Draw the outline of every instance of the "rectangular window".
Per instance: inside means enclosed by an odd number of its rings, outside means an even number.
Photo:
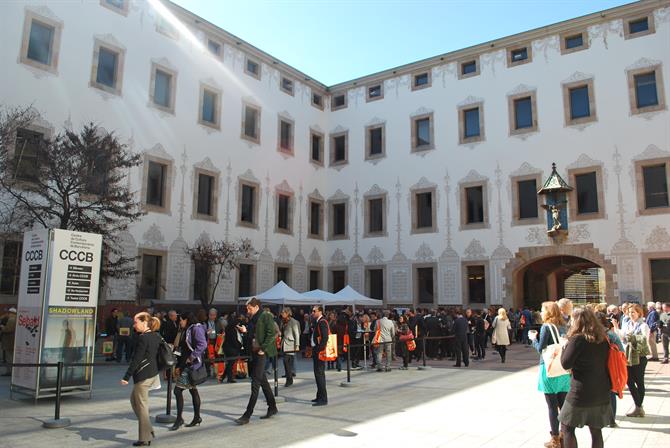
[[[254,294],[254,265],[245,263],[240,263],[238,270],[238,297],[248,297]]]
[[[432,145],[431,144],[430,119],[429,117],[415,120],[415,130],[416,134],[415,147],[419,148]]]
[[[258,120],[259,110],[255,108],[245,104],[243,135],[249,139],[255,141],[259,141],[258,128]]]
[[[469,75],[478,73],[477,72],[477,63],[478,62],[475,60],[464,62],[461,65],[461,71],[460,69],[461,76]]]
[[[642,168],[644,191],[644,200],[645,208],[648,209],[660,207],[666,207],[670,206],[668,191],[668,181],[665,164],[659,164],[661,165],[646,166]]]
[[[663,259],[649,259],[650,267],[651,293],[651,297],[656,298],[665,298],[666,303],[669,296],[670,298],[670,258]]]
[[[311,236],[319,238],[321,237],[322,206],[320,202],[310,201],[310,213],[309,217],[310,221],[309,223],[310,235]]]
[[[278,194],[277,201],[277,228],[281,230],[290,231],[290,196],[281,194]]]
[[[467,266],[468,299],[470,303],[486,303],[486,289],[485,266],[479,265]]]
[[[141,282],[140,286],[141,298],[146,299],[156,300],[161,298],[160,289],[161,282],[162,256],[156,255],[142,254],[142,261]]]
[[[319,165],[323,166],[323,135],[314,131],[311,131],[310,136],[310,160],[315,163]]]
[[[332,149],[331,164],[339,164],[347,162],[347,134],[340,134],[332,136],[331,141]]]
[[[51,66],[52,64],[52,51],[55,32],[55,28],[36,20],[32,20],[29,37],[27,54],[27,58],[44,65]]]
[[[346,236],[346,220],[347,216],[346,211],[346,203],[337,203],[331,205],[333,223],[332,221],[332,237],[339,237]]]
[[[13,295],[17,295],[19,290],[19,285],[22,250],[22,243],[15,241],[5,241],[2,254],[0,282],[0,294]]]
[[[466,224],[483,223],[484,221],[484,211],[483,190],[483,186],[477,186],[473,187],[469,187],[465,188],[466,206]]]
[[[280,136],[279,147],[280,151],[285,152],[293,152],[292,135],[293,137],[292,123],[288,121],[280,119]]]
[[[649,31],[649,22],[648,17],[643,17],[643,18],[632,20],[628,23],[628,33],[631,35],[638,33],[643,33],[641,32]]]
[[[384,140],[383,135],[384,127],[373,127],[368,129],[368,149],[367,154],[368,158],[373,158],[374,156],[378,156],[384,154]]]
[[[369,86],[367,89],[367,101],[371,101],[376,100],[383,98],[383,88],[381,84],[377,84],[379,85]]]
[[[213,213],[213,202],[215,183],[215,177],[200,173],[198,176],[197,214],[211,216]]]
[[[529,97],[519,98],[514,100],[514,112],[515,128],[516,130],[520,129],[531,128],[533,127],[533,120],[532,101],[530,95]]]
[[[374,299],[383,300],[384,296],[384,269],[374,268],[376,269],[367,269],[366,271],[368,278],[368,296]]]
[[[431,72],[423,72],[425,73],[420,73],[413,75],[412,84],[412,90],[418,90],[430,87],[431,83]]]
[[[255,212],[256,192],[256,188],[253,186],[245,184],[242,184],[241,200],[240,215],[240,222],[250,224],[255,224]]]
[[[39,168],[40,147],[43,143],[44,135],[41,133],[21,128],[16,131],[16,138],[14,152],[14,178],[18,180],[30,182],[36,181]]]
[[[100,46],[98,54],[98,61],[96,79],[96,83],[102,85],[115,89],[117,81],[116,78],[118,63],[118,53]]]
[[[582,86],[569,89],[570,107],[570,119],[573,120],[591,116],[589,97],[589,89],[587,85]]]
[[[277,266],[276,269],[276,282],[283,281],[285,284],[290,286],[290,269],[289,267],[281,266]]]
[[[221,44],[217,42],[210,39],[208,39],[208,44],[207,42],[208,49],[210,53],[218,57],[222,56],[221,55]]]
[[[153,99],[155,104],[168,109],[172,109],[172,75],[159,69],[156,69],[155,74],[154,96]]]
[[[592,172],[581,174],[575,176],[575,183],[577,202],[577,214],[598,213],[599,209],[598,198],[598,193],[596,171]]]
[[[581,33],[576,35],[567,36],[566,35],[564,44],[566,49],[575,49],[583,46],[584,44],[583,36]]]
[[[346,285],[346,270],[331,270],[331,292],[336,293],[343,289]]]
[[[320,94],[313,92],[311,102],[312,100],[312,105],[320,109],[323,109],[323,98]]]
[[[346,94],[339,94],[333,96],[333,104],[332,108],[333,110],[340,109],[346,107]]]
[[[523,47],[523,48],[516,49],[511,51],[511,61],[514,63],[520,62],[528,59],[528,51],[527,47]]]
[[[167,169],[166,165],[149,160],[148,164],[146,196],[146,204],[164,208],[166,204],[165,197],[165,193]]]
[[[467,109],[463,111],[464,127],[464,138],[467,139],[480,136],[480,114],[478,106],[477,108]]]
[[[416,268],[418,301],[421,305],[427,303],[432,304],[434,301],[434,287],[433,268],[431,267]]]
[[[217,110],[218,100],[218,94],[214,92],[207,89],[203,89],[202,104],[201,116],[201,120],[207,123],[216,125],[218,122]]]
[[[537,195],[537,185],[535,179],[530,179],[517,182],[518,196],[518,219],[522,220],[525,219],[531,219],[538,218]]]
[[[368,220],[369,224],[368,233],[384,233],[384,200],[385,199],[381,198],[368,199],[368,209],[369,213]]]
[[[416,196],[416,228],[418,229],[433,228],[432,192],[425,192],[423,193],[417,193]]]
[[[245,72],[249,75],[257,79],[260,79],[260,64],[257,62],[247,57],[245,67]]]
[[[637,109],[639,109],[651,106],[656,106],[659,104],[658,97],[656,79],[656,72],[654,71],[649,73],[639,74],[634,76],[635,93]]]
[[[318,289],[321,289],[321,272],[320,270],[310,269],[309,272],[309,289],[310,291]]]
[[[193,295],[194,300],[200,301],[205,300],[209,301],[210,297],[210,276],[211,270],[209,264],[200,260],[194,260],[194,272]]]
[[[294,95],[294,88],[293,81],[290,79],[282,76],[281,78],[280,85],[281,90],[286,93],[290,95]]]

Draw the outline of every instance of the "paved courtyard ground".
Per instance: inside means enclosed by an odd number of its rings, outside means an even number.
[[[203,426],[169,432],[166,425],[155,425],[157,439],[151,446],[228,447],[262,448],[287,446],[300,447],[439,447],[534,447],[541,448],[548,437],[547,411],[542,395],[536,391],[537,354],[531,349],[514,344],[508,355],[508,363],[503,365],[494,353],[484,362],[472,361],[469,368],[452,368],[453,361],[429,361],[432,370],[396,370],[386,373],[357,371],[352,374],[353,387],[339,387],[346,378],[346,372],[327,371],[329,406],[312,409],[310,401],[316,393],[309,360],[300,360],[297,380],[292,388],[280,388],[280,394],[286,401],[279,404],[279,415],[269,420],[258,420],[265,411],[265,403],[261,399],[250,425],[239,427],[232,421],[244,412],[249,393],[249,383],[225,384],[210,382],[200,387],[203,400]],[[130,389],[118,385],[125,367],[114,364],[95,370],[95,391],[92,398],[66,397],[63,403],[61,416],[71,418],[72,426],[62,429],[42,429],[41,421],[53,417],[53,401],[10,400],[7,377],[0,378],[0,447],[109,447],[128,446],[137,439],[137,425],[128,401]],[[605,446],[612,448],[653,448],[670,446],[670,366],[650,361],[647,371],[646,419],[635,419],[623,417],[634,405],[628,393],[618,403],[618,429],[604,429]],[[152,416],[165,411],[165,388],[152,393],[150,401]],[[580,446],[590,446],[588,429],[578,430]],[[185,420],[190,421],[192,411],[187,394]]]

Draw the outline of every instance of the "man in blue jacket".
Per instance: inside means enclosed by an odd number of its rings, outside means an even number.
[[[650,361],[658,361],[657,340],[656,341],[659,318],[659,314],[656,309],[656,303],[651,301],[647,303],[648,309],[648,314],[646,319],[646,323],[650,330],[648,340],[648,344],[650,348],[651,356]]]

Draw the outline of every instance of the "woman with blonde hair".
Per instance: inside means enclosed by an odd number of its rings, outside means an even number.
[[[121,381],[122,386],[128,385],[128,380],[133,377],[134,384],[130,399],[132,408],[139,421],[139,439],[132,446],[150,446],[154,435],[149,414],[148,396],[149,390],[160,388],[160,382],[157,361],[158,350],[161,342],[161,338],[158,332],[161,324],[160,320],[146,312],[140,312],[134,316],[134,328],[138,335],[137,345],[126,373]]]
[[[540,364],[538,386],[538,390],[544,393],[548,409],[551,439],[544,446],[548,448],[561,448],[558,414],[564,403],[567,394],[570,389],[570,375],[568,374],[552,377],[548,377],[543,357],[540,357]],[[560,342],[560,337],[566,334],[567,328],[557,303],[552,301],[542,303],[542,317],[543,323],[538,337],[537,332],[529,331],[529,337],[538,353],[542,353],[549,345]]]
[[[511,330],[511,324],[506,311],[502,306],[498,311],[497,315],[494,319],[492,324],[493,330],[492,337],[492,341],[501,358],[501,363],[505,363],[507,346],[510,345],[509,331]]]
[[[642,406],[645,394],[644,374],[647,363],[647,356],[650,351],[648,341],[650,329],[645,320],[644,315],[644,311],[640,305],[633,303],[628,308],[629,318],[623,326],[621,330],[622,340],[625,346],[625,351],[628,363],[628,378],[627,385],[635,404],[635,409],[626,415],[629,417],[644,417],[645,413]]]
[[[591,435],[593,448],[602,448],[604,443],[601,429],[612,422],[612,410],[610,402],[610,391],[611,385],[608,368],[609,344],[606,329],[598,319],[591,307],[576,308],[572,314],[572,324],[568,333],[568,341],[561,354],[561,363],[564,368],[571,371],[572,375],[570,389],[559,415],[564,448],[578,448],[574,429],[588,425]]]

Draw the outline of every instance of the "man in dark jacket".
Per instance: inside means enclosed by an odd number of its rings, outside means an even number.
[[[330,332],[328,322],[323,316],[323,307],[320,305],[316,305],[312,308],[313,326],[310,341],[313,349],[312,353],[314,374],[317,387],[317,393],[316,398],[312,400],[314,406],[323,406],[328,404],[328,400],[326,387],[325,368],[325,361],[319,359],[319,354],[325,350]]]
[[[117,339],[118,309],[113,307],[109,316],[105,320],[105,330],[107,337],[111,337],[113,342],[113,347],[111,355],[105,361],[111,361],[115,360],[115,356],[117,344]]]
[[[463,315],[461,310],[458,310],[454,322],[455,349],[456,353],[456,363],[453,367],[461,367],[461,360],[463,360],[463,364],[467,367],[469,366],[469,348],[467,339],[467,335],[469,330],[469,322]]]
[[[260,387],[262,388],[268,407],[267,414],[260,419],[270,418],[278,412],[275,399],[265,373],[265,367],[266,357],[274,357],[277,353],[275,337],[275,325],[273,317],[269,312],[260,312],[260,300],[254,297],[247,301],[246,306],[249,323],[248,327],[240,326],[239,331],[253,335],[251,345],[252,356],[250,368],[251,381],[251,394],[246,411],[241,417],[234,421],[239,425],[248,424],[258,397]]]
[[[167,314],[167,318],[163,322],[160,329],[161,335],[165,341],[169,344],[174,345],[175,339],[177,335],[179,328],[179,324],[177,321],[177,312],[174,310],[170,310]]]

